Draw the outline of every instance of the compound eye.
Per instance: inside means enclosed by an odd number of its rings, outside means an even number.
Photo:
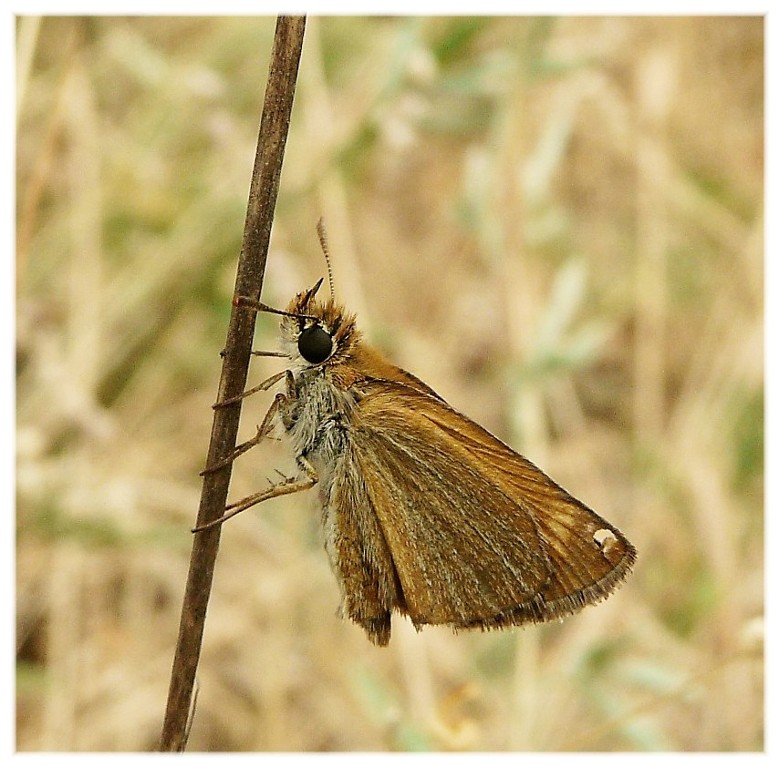
[[[299,334],[298,341],[299,352],[306,361],[313,364],[321,363],[329,357],[332,351],[332,337],[320,326],[316,325],[305,329]]]

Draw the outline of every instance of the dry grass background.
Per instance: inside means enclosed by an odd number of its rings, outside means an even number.
[[[326,216],[338,290],[374,343],[464,411],[506,439],[628,534],[639,550],[638,570],[612,599],[560,624],[487,635],[413,629],[397,620],[391,647],[379,650],[336,615],[337,591],[321,547],[313,497],[278,501],[235,518],[223,532],[199,675],[200,694],[190,750],[760,750],[763,743],[763,22],[761,18],[343,18],[309,19],[266,281],[265,300],[278,306],[324,273],[314,225]],[[272,18],[70,18],[18,19],[17,338],[17,749],[24,751],[153,750],[160,731],[210,424],[274,23]],[[233,498],[255,490],[290,459],[282,443],[242,457],[233,475]],[[245,404],[243,434],[250,434],[271,400],[258,394]],[[274,348],[275,321],[262,317],[255,348]],[[279,368],[268,359],[254,363],[253,383]]]

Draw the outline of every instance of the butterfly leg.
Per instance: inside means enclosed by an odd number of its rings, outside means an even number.
[[[200,472],[200,476],[217,471],[231,464],[240,456],[259,443],[269,435],[273,429],[275,417],[282,403],[282,401],[286,399],[283,394],[279,393],[274,400],[267,412],[261,425],[257,427],[256,435],[240,445],[238,445],[230,455],[214,464],[208,466]]]
[[[297,399],[297,392],[292,371],[286,370],[267,379],[257,386],[233,398],[218,403],[212,407],[223,407],[234,403],[247,396],[258,391],[267,389],[278,382],[281,378],[286,376],[286,395],[278,393],[266,414],[261,425],[257,429],[255,436],[235,448],[233,452],[226,458],[212,465],[208,466],[200,472],[201,476],[221,469],[235,461],[238,457],[262,441],[272,431],[276,414],[281,411],[282,419],[286,427],[291,423],[290,408]]]
[[[227,506],[223,515],[217,519],[200,526],[193,528],[193,532],[199,532],[221,524],[228,519],[249,508],[271,498],[307,490],[318,482],[318,476],[315,469],[304,456],[299,456],[297,462],[303,476],[298,478],[284,476],[281,482],[273,484],[268,488]],[[264,439],[272,430],[276,416],[279,414],[285,426],[292,425],[292,410],[297,400],[297,391],[293,374],[288,370],[274,377],[274,383],[286,375],[286,394],[278,393],[275,398],[255,436],[237,447],[229,457],[205,469],[201,474],[214,471],[224,467]]]
[[[223,515],[217,519],[192,529],[193,534],[219,525],[241,512],[266,500],[284,495],[288,495],[306,490],[314,486],[318,480],[318,476],[312,465],[305,459],[300,459],[298,462],[305,475],[301,478],[286,478],[281,482],[272,485],[265,490],[246,497],[241,500],[227,506]]]
[[[286,370],[273,375],[256,386],[236,396],[223,400],[212,405],[214,409],[226,407],[232,405],[253,394],[260,391],[265,391],[282,379],[286,374],[291,372]]]

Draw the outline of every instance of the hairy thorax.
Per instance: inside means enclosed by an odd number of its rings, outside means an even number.
[[[327,483],[334,464],[343,453],[355,404],[355,397],[353,393],[335,386],[322,368],[298,372],[295,376],[296,399],[289,415],[291,420],[284,425],[291,439],[295,455],[307,459],[317,471],[321,482]]]

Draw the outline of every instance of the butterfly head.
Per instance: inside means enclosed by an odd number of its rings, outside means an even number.
[[[286,308],[287,316],[282,317],[281,326],[282,342],[294,365],[301,369],[331,366],[345,361],[352,349],[359,339],[359,332],[356,327],[354,315],[347,313],[343,307],[335,303],[332,297],[324,301],[317,299],[317,293],[323,281],[321,278],[313,287],[296,295]]]

